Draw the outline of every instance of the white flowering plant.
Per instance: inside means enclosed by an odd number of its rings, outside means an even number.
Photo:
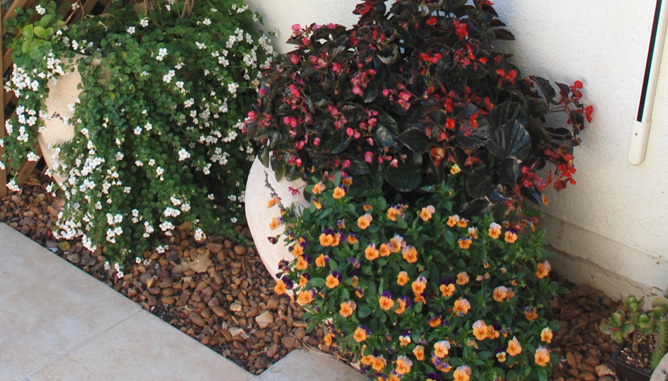
[[[74,105],[74,117],[64,122],[74,125],[73,141],[55,148],[57,171],[66,178],[62,186],[67,203],[59,218],[56,236],[66,239],[80,237],[90,251],[103,247],[107,258],[123,266],[151,248],[165,249],[158,244],[161,237],[170,235],[175,227],[187,222],[194,226],[196,239],[203,240],[208,230],[232,234],[232,225],[243,217],[242,212],[244,178],[253,157],[252,147],[239,136],[247,106],[255,99],[258,70],[273,53],[269,37],[257,29],[259,15],[249,10],[242,0],[202,0],[195,2],[169,0],[161,3],[145,2],[139,7],[124,1],[113,2],[105,15],[84,17],[81,21],[67,25],[61,18],[54,2],[43,2],[40,6],[21,12],[10,27],[16,28],[16,36],[10,43],[15,64],[6,89],[14,92],[19,100],[15,115],[5,124],[7,135],[2,141],[10,163],[39,160],[35,152],[38,131],[44,128],[43,118],[60,115],[46,115],[44,101],[48,95],[47,84],[77,65],[82,79],[82,91]],[[63,59],[75,53],[83,56],[75,60]],[[16,183],[10,180],[8,188],[18,190]]]

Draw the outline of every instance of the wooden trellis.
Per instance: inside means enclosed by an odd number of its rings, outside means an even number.
[[[12,66],[11,51],[3,46],[5,34],[9,32],[3,26],[1,30],[0,47],[0,71],[3,77],[3,88],[0,92],[0,103],[2,106],[2,112],[0,112],[0,138],[5,137],[5,120],[10,119],[16,107],[16,98],[13,93],[4,91],[4,78],[9,78]],[[73,22],[88,14],[96,14],[104,12],[112,0],[64,0],[57,1],[59,12],[64,15],[66,20]],[[7,162],[4,153],[4,148],[0,147],[0,161],[4,162],[6,166],[5,170],[0,169],[0,197],[6,196],[7,192],[6,184],[10,166],[14,166],[18,165],[19,171],[16,181],[19,185],[23,185],[39,162],[13,163]],[[37,1],[33,0],[14,0],[10,5],[6,12],[0,8],[0,20],[4,23],[16,16],[16,9],[21,8],[25,9],[36,6]],[[36,152],[41,155],[38,147],[36,147]],[[73,9],[73,3],[79,5]]]

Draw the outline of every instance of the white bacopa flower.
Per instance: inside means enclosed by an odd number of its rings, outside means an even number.
[[[236,94],[236,92],[239,86],[237,83],[233,82],[229,84],[228,85],[228,91],[232,94]]]
[[[170,83],[175,75],[175,74],[174,70],[169,70],[167,74],[163,75],[163,81],[166,83]]]
[[[199,228],[195,230],[194,237],[195,241],[200,242],[204,241],[206,238],[206,234],[201,230],[203,229]]]
[[[235,223],[237,223],[237,218],[233,217],[231,219],[230,217],[230,222]]]
[[[168,52],[166,48],[160,48],[158,54],[158,55],[156,58],[156,60],[161,61],[163,61],[164,57],[167,56]]]
[[[141,21],[140,19],[140,26],[143,27],[147,27],[149,23],[149,20],[145,18],[144,17]]]
[[[152,167],[153,166],[154,166],[156,162],[155,161],[154,159],[150,159],[148,163],[148,165]]]
[[[196,41],[195,43],[198,49],[201,50],[206,49],[206,45],[203,43],[198,42]]]
[[[6,167],[4,163],[5,162],[0,161],[0,170],[5,170],[6,168]],[[49,190],[48,192],[50,192]]]
[[[189,98],[184,102],[184,106],[185,108],[189,108],[193,106],[194,104],[194,100],[193,98]]]
[[[137,160],[136,159],[135,164],[137,167],[141,167],[143,166],[143,162],[139,160]]]
[[[208,194],[207,196],[209,200],[215,200],[215,195],[213,194]]]
[[[156,169],[156,172],[157,176],[162,176],[164,173],[164,169],[162,167],[158,166]]]
[[[19,192],[20,190],[20,188],[16,183],[14,179],[13,179],[5,185],[11,191],[15,192]]]
[[[167,232],[172,230],[176,227],[169,221],[166,221],[159,225],[160,229],[164,232]]]
[[[109,261],[105,261],[104,266],[104,268],[106,271],[110,271],[110,265]]]
[[[186,213],[191,210],[191,205],[188,203],[186,203],[180,206],[182,207],[180,208],[182,212]]]
[[[135,135],[140,135],[142,131],[142,128],[140,126],[136,126],[138,127],[135,127],[134,132]]]
[[[202,22],[203,24],[208,26],[209,25],[211,24],[211,20],[209,18],[205,18]]]
[[[127,33],[131,34],[131,35],[135,33],[136,30],[134,26],[130,26],[127,30]]]
[[[144,125],[144,129],[147,131],[151,131],[153,126],[152,125],[150,122],[148,122]]]
[[[29,152],[27,156],[27,160],[33,162],[39,161],[40,160],[40,156],[39,156],[33,152]]]
[[[124,154],[120,151],[116,153],[115,158],[118,162],[119,161],[123,160],[124,156]]]
[[[191,157],[191,155],[188,151],[183,148],[181,148],[178,153],[179,159],[179,161],[183,161]]]
[[[169,207],[168,207],[164,209],[163,215],[166,217],[177,217],[182,213],[177,209]]]
[[[40,15],[44,15],[46,11],[46,9],[40,5],[37,5],[35,9],[38,14]]]

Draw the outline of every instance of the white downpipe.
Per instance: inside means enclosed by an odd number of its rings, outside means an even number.
[[[633,124],[628,156],[628,160],[631,165],[640,165],[645,159],[651,123],[652,111],[661,63],[661,59],[668,21],[667,6],[668,0],[657,0],[657,4],[648,54],[642,93],[636,120]]]

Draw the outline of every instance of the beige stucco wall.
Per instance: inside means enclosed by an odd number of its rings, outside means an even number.
[[[557,194],[548,194],[551,201],[544,224],[548,231],[548,238],[554,247],[562,251],[553,261],[558,272],[577,282],[592,284],[615,296],[629,293],[646,294],[654,287],[663,288],[668,285],[668,148],[668,57],[664,58],[663,70],[659,82],[646,161],[638,166],[628,165],[627,157],[631,128],[637,111],[655,2],[615,0],[601,2],[574,0],[550,1],[522,0],[496,0],[495,7],[517,39],[505,48],[515,53],[515,60],[525,74],[531,73],[565,83],[581,80],[585,85],[585,98],[595,106],[594,122],[583,134],[583,145],[576,149],[577,185]],[[350,13],[358,0],[248,0],[252,7],[262,13],[268,28],[276,32],[279,49],[286,52],[288,47],[281,43],[290,36],[292,24],[328,23],[333,22],[352,25],[357,18]]]
[[[546,211],[550,217],[545,220],[549,239],[554,247],[566,253],[555,258],[556,268],[576,281],[592,283],[613,295],[650,292],[653,287],[665,288],[668,284],[668,154],[668,49],[664,51],[663,63],[655,102],[646,160],[640,166],[630,166],[627,157],[632,125],[637,114],[653,17],[655,2],[614,0],[603,2],[572,0],[553,2],[529,0],[496,1],[497,10],[517,39],[511,46],[517,62],[524,71],[567,83],[580,79],[585,84],[585,96],[595,107],[594,122],[583,135],[583,145],[576,150],[577,186],[549,196],[552,201]]]

